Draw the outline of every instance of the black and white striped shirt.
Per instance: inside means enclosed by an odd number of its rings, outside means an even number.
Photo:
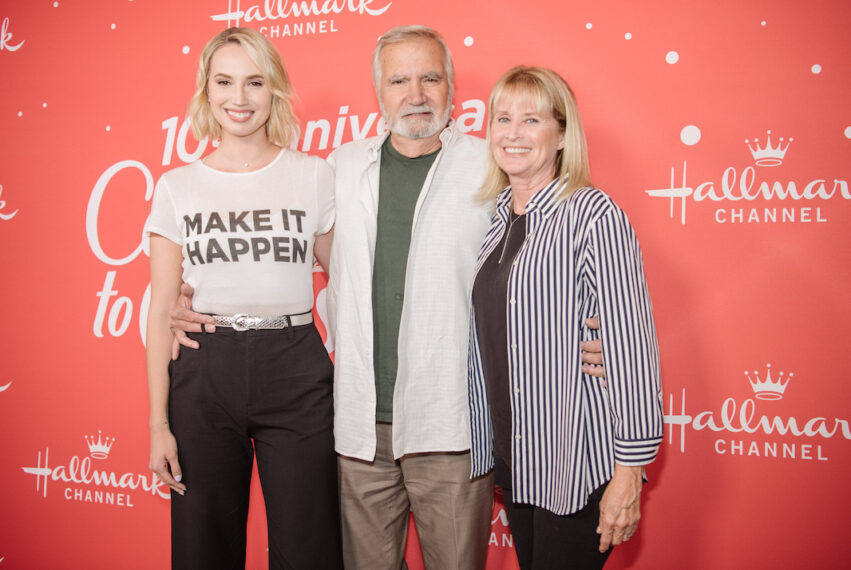
[[[652,462],[662,439],[663,415],[659,360],[655,328],[638,242],[624,212],[599,188],[582,188],[565,200],[555,200],[560,184],[556,180],[533,196],[527,205],[527,239],[514,261],[508,283],[507,310],[510,389],[513,438],[511,444],[512,490],[514,501],[539,506],[562,516],[579,510],[587,503],[588,494],[613,476],[615,462],[633,466]],[[484,474],[493,467],[491,423],[474,317],[472,317],[468,386],[471,417],[473,477]],[[604,388],[600,379],[581,373],[580,342],[597,336],[583,324],[585,319],[599,314],[608,386]],[[510,205],[510,188],[499,195],[495,214],[478,259],[477,272],[505,231]]]

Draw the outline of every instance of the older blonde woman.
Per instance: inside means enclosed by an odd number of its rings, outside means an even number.
[[[147,327],[147,354],[150,401],[151,468],[172,490],[172,560],[174,568],[244,568],[250,478],[256,455],[267,513],[270,568],[342,568],[332,424],[332,365],[311,318],[313,255],[326,265],[334,219],[333,174],[326,162],[285,149],[298,132],[290,103],[291,88],[283,62],[274,46],[256,30],[233,27],[212,38],[202,53],[190,115],[195,136],[221,139],[217,149],[202,160],[165,173],[157,184],[150,220],[151,299]],[[168,313],[177,298],[182,280],[194,287],[194,309],[214,316],[215,332],[207,334],[199,350],[187,351],[169,365],[172,340]]]
[[[585,138],[574,95],[560,75],[541,67],[516,67],[499,79],[491,94],[488,136],[491,153],[489,174],[482,191],[485,199],[496,199],[496,211],[478,260],[473,295],[473,322],[470,347],[469,397],[473,439],[473,476],[481,475],[495,466],[497,484],[504,488],[507,511],[521,569],[602,568],[612,547],[630,538],[638,525],[643,466],[654,459],[662,436],[662,412],[657,341],[638,243],[626,216],[604,192],[591,186]],[[606,363],[606,383],[582,372],[579,344],[595,335],[583,322],[598,313]]]

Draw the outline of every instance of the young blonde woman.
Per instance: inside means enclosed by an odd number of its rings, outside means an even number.
[[[150,237],[151,295],[147,329],[147,357],[150,400],[151,468],[172,490],[172,562],[174,568],[244,568],[249,490],[253,460],[257,459],[267,513],[270,568],[342,568],[332,424],[332,365],[311,319],[313,256],[326,267],[334,218],[333,173],[324,161],[285,149],[297,134],[297,123],[290,104],[291,86],[280,55],[268,40],[252,29],[231,28],[212,38],[203,51],[197,77],[197,91],[188,108],[195,136],[221,139],[217,149],[202,160],[165,173],[157,184],[148,229]],[[193,309],[214,316],[216,332],[204,334],[199,350],[185,351],[175,362],[170,360],[172,340],[168,313],[178,296],[181,281],[194,287]]]

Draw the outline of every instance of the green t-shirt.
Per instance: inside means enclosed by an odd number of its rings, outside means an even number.
[[[393,393],[398,369],[398,335],[404,299],[406,269],[415,207],[426,178],[439,150],[432,153],[414,158],[408,158],[394,149],[389,136],[383,145],[381,154],[377,230],[372,286],[374,351],[373,352],[377,402],[376,407],[376,422],[392,422],[393,406]]]

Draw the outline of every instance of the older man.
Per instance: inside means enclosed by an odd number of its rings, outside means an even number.
[[[484,140],[461,133],[450,119],[454,72],[450,52],[438,33],[421,25],[394,28],[380,38],[373,57],[374,83],[389,134],[343,145],[328,158],[336,170],[337,219],[331,256],[329,300],[335,333],[335,435],[339,461],[345,561],[348,568],[397,569],[401,565],[409,510],[413,510],[427,568],[483,568],[486,555],[492,502],[492,475],[470,481],[470,432],[466,392],[466,367],[470,298],[475,261],[489,222],[488,208],[474,197],[484,177],[486,150]]]

